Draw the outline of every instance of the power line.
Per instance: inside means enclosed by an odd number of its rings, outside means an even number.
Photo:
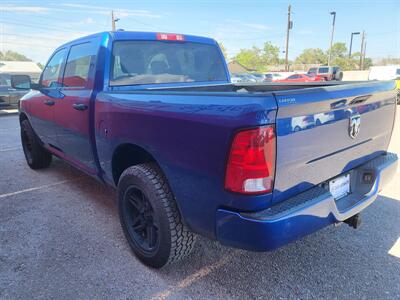
[[[71,21],[71,19],[65,18],[60,18],[52,16],[44,15],[42,16],[41,16],[40,20],[45,20],[47,24],[48,23],[47,20],[51,20],[65,22],[70,23]],[[25,21],[28,19],[24,18],[19,18],[19,15],[7,15],[7,19],[13,18],[11,19],[15,20],[14,19],[17,21]],[[39,21],[35,18],[38,16],[34,15],[29,18],[34,20],[34,22]]]
[[[2,33],[2,35],[11,36],[23,37],[32,38],[37,38],[37,36],[27,35],[22,34],[8,33]],[[62,38],[58,38],[50,36],[47,36],[41,35],[40,38],[45,38],[47,40],[51,40],[64,41],[67,39]]]
[[[30,23],[14,22],[0,20],[0,23],[9,24],[18,26],[29,27],[33,27],[33,28],[49,30],[54,29],[68,31],[72,32],[76,32],[77,31],[69,28],[64,28],[51,26],[47,27],[46,26],[38,25],[34,23]]]
[[[54,49],[57,47],[48,46],[44,45],[40,45],[33,43],[29,43],[13,42],[14,41],[8,42],[9,41],[5,42],[4,43],[4,44],[21,45],[32,46],[44,48],[50,49]]]

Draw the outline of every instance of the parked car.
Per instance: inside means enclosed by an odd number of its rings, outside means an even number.
[[[393,65],[389,66],[374,66],[370,67],[368,78],[368,80],[400,80],[400,66],[398,65]]]
[[[274,81],[282,79],[284,79],[284,75],[283,77],[280,73],[268,73],[266,74],[265,75],[266,81]]]
[[[268,81],[266,75],[267,74],[257,73],[251,73],[251,75],[255,78],[257,82],[263,82]]]
[[[246,79],[241,76],[238,76],[240,75],[233,73],[235,74],[231,74],[230,79],[232,83],[240,83],[247,82],[244,80]]]
[[[318,76],[312,76],[308,74],[294,74],[284,79],[276,80],[274,81],[277,82],[311,82],[320,81],[324,81],[324,79]]]
[[[234,83],[254,83],[258,81],[256,77],[255,78],[252,74],[246,73],[233,73],[231,76],[231,82]]]
[[[29,91],[29,89],[24,90],[22,89],[16,89],[11,87],[11,74],[4,73],[0,73],[0,109],[3,108],[14,108],[18,107],[18,104],[21,97]]]
[[[371,67],[369,73],[368,80],[396,80],[398,92],[398,97],[397,104],[399,104],[400,106],[400,66],[398,65],[392,65],[390,66],[375,66]]]
[[[350,84],[319,82],[317,88],[308,85],[256,84],[238,87],[230,82],[227,66],[216,41],[208,38],[177,34],[119,31],[95,34],[69,42],[57,48],[48,61],[38,84],[31,84],[28,76],[12,76],[13,88],[33,88],[21,101],[20,109],[21,141],[27,164],[33,169],[41,169],[49,166],[54,155],[118,190],[118,207],[121,225],[130,246],[137,257],[148,266],[158,268],[182,258],[193,250],[196,234],[217,240],[224,245],[255,251],[266,251],[275,249],[331,224],[343,222],[357,228],[360,219],[359,213],[377,198],[378,193],[395,174],[398,160],[396,154],[387,152],[396,111],[394,82],[374,82]],[[314,123],[315,115],[331,112],[334,116],[328,127]],[[292,120],[304,117],[309,124],[300,130],[293,129]]]
[[[340,67],[336,66],[322,66],[318,67],[310,68],[307,73],[309,75],[320,76],[318,77],[322,78],[327,81],[334,80],[341,81],[343,77],[343,72]]]
[[[306,115],[308,116],[293,117],[291,120],[291,125],[294,132],[298,132],[298,131],[307,129],[312,127],[315,126],[314,116],[312,115]]]
[[[330,112],[326,113],[320,113],[315,115],[315,121],[316,125],[320,125],[329,123],[335,120],[335,117],[333,112]]]

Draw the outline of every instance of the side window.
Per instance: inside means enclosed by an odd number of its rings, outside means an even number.
[[[6,74],[0,74],[0,86],[11,87],[11,82],[10,75]]]
[[[65,70],[63,82],[63,86],[68,87],[86,87],[88,81],[91,63],[94,56],[94,48],[91,43],[85,43],[77,45],[71,47],[68,57]]]
[[[46,66],[43,72],[43,73],[41,81],[41,86],[46,87],[56,87],[60,86],[60,82],[58,82],[60,75],[61,69],[65,58],[66,50],[67,49],[61,49],[53,55],[51,59]]]

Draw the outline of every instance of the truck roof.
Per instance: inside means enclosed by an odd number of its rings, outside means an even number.
[[[105,38],[110,37],[114,40],[157,40],[157,34],[163,33],[165,32],[151,32],[129,31],[124,31],[107,31],[96,33],[73,40],[68,42],[61,45],[56,49],[61,48],[77,42],[83,41],[94,38],[99,37]],[[211,38],[192,35],[171,33],[166,33],[169,34],[180,35],[184,37],[184,41],[201,43],[214,45],[218,42]]]

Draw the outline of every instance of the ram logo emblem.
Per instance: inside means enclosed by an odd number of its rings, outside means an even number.
[[[350,117],[349,128],[349,136],[354,139],[357,137],[360,131],[361,117],[359,114],[355,115]]]

